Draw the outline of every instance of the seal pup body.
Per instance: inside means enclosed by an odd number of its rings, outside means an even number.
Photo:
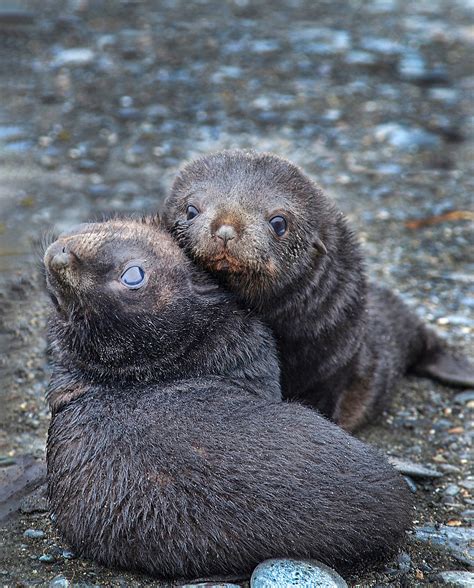
[[[205,156],[185,166],[176,179],[165,205],[164,216],[167,227],[193,260],[219,278],[226,287],[237,294],[245,306],[256,311],[272,329],[277,339],[281,360],[283,393],[285,397],[298,399],[313,406],[348,430],[354,430],[379,412],[401,375],[410,370],[455,385],[474,385],[474,368],[462,359],[455,358],[432,332],[391,292],[367,281],[360,246],[342,213],[322,191],[293,164],[274,155],[239,151],[228,151]]]
[[[273,557],[315,557],[342,570],[387,555],[402,539],[411,519],[410,495],[402,479],[378,452],[302,405],[280,402],[278,382],[279,375],[274,344],[267,328],[236,305],[231,295],[218,289],[188,259],[168,234],[149,222],[117,221],[79,227],[50,246],[45,255],[48,288],[56,309],[51,320],[50,334],[54,373],[48,396],[53,413],[47,444],[49,498],[59,531],[77,553],[106,565],[145,571],[165,579],[248,573],[261,561]]]

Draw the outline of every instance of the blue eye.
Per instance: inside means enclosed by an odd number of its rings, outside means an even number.
[[[281,237],[282,236],[286,233],[287,229],[287,222],[285,218],[281,216],[276,216],[272,218],[271,218],[269,222],[276,234]]]
[[[186,220],[191,220],[197,216],[199,215],[199,211],[196,207],[192,205],[188,205],[187,209],[186,210]]]
[[[145,273],[143,269],[139,266],[130,266],[121,276],[121,282],[127,287],[131,289],[136,289],[142,286],[144,282],[145,278]]]

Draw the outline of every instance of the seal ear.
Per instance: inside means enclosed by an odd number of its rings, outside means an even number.
[[[322,255],[326,255],[327,253],[327,249],[323,242],[317,237],[316,236],[313,240],[312,244],[314,248],[318,251],[318,253]]]

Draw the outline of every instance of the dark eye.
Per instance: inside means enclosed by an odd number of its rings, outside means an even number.
[[[199,211],[196,207],[192,205],[188,205],[187,209],[186,210],[186,218],[188,221],[193,219],[194,218],[199,215]]]
[[[269,222],[275,232],[279,237],[283,236],[287,230],[287,222],[285,218],[281,216],[276,216],[272,218],[271,218]]]
[[[127,287],[131,289],[136,289],[142,286],[145,278],[145,273],[143,269],[139,266],[130,266],[121,276],[121,282]]]

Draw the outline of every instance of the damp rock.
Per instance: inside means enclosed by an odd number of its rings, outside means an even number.
[[[51,564],[55,562],[56,560],[56,558],[51,554],[44,554],[37,558],[42,563],[47,564]]]
[[[45,532],[41,530],[33,529],[27,529],[23,534],[24,537],[34,539],[39,539],[44,537],[45,536]]]
[[[438,580],[440,584],[444,584],[449,586],[453,588],[457,587],[462,588],[472,588],[474,585],[474,573],[467,571],[448,571],[440,573],[436,576],[436,580]]]
[[[342,577],[329,567],[315,560],[279,559],[271,559],[259,564],[252,574],[250,582],[250,588],[274,588],[275,586],[288,587],[294,586],[300,588],[313,588],[316,586],[320,588],[347,588],[347,584]]]
[[[454,396],[454,402],[457,404],[466,404],[471,401],[474,401],[474,390],[466,390],[466,391],[459,393]]]
[[[472,546],[474,539],[474,529],[467,527],[452,527],[445,525],[440,525],[438,529],[430,525],[415,528],[415,538],[420,541],[427,542],[434,546],[445,549],[451,553],[457,560],[465,564],[474,565],[474,549]]]
[[[441,146],[441,138],[435,134],[418,127],[412,127],[393,122],[378,125],[375,129],[375,139],[380,142],[385,142],[397,149],[403,151],[416,151],[426,149],[434,149]]]
[[[460,487],[455,484],[449,484],[444,491],[444,495],[453,497],[460,493]]]
[[[70,584],[69,580],[63,576],[61,575],[57,575],[59,576],[56,576],[51,580],[49,584],[49,588],[69,588]]]
[[[442,477],[444,474],[436,470],[414,462],[390,456],[388,460],[395,469],[406,476],[413,478],[424,478],[433,479]]]
[[[84,66],[93,62],[95,58],[95,53],[89,48],[83,48],[80,47],[76,48],[64,49],[58,52],[52,62],[53,67],[74,66]]]
[[[199,582],[196,584],[182,584],[180,588],[240,588],[240,584],[229,584],[229,582],[219,582]]]

